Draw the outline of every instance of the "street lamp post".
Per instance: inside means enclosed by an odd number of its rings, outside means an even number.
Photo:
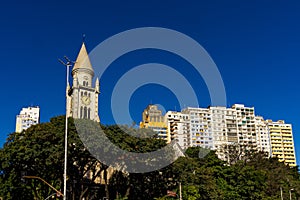
[[[290,200],[292,200],[292,192],[294,189],[293,188],[289,190]]]
[[[67,183],[67,146],[68,128],[68,99],[69,101],[68,93],[70,88],[69,81],[69,69],[74,63],[67,58],[69,57],[64,56],[67,62],[66,63],[59,59],[60,63],[67,67],[66,80],[66,108],[65,125],[65,137],[64,154],[64,172],[63,176],[64,182],[63,199],[65,200],[67,199],[66,195],[67,187],[66,181]]]
[[[182,193],[181,182],[179,182],[179,200],[182,200]]]

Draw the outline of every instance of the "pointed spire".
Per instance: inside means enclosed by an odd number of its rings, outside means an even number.
[[[77,57],[76,62],[73,68],[72,72],[76,71],[80,69],[84,69],[89,70],[92,74],[93,76],[94,72],[94,71],[91,64],[87,51],[85,45],[85,44],[83,41],[81,48]]]
[[[100,93],[100,85],[98,77],[97,78],[95,84],[95,89],[97,93]]]

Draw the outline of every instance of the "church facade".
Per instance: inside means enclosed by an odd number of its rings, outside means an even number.
[[[69,117],[72,117],[76,119],[89,119],[97,122],[101,122],[98,113],[98,104],[100,89],[99,79],[97,78],[93,87],[93,83],[94,71],[92,66],[84,43],[82,45],[73,68],[72,73],[73,82],[69,92],[68,101],[68,108],[67,112]]]

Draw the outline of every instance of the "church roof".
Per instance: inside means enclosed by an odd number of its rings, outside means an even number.
[[[83,41],[81,48],[77,57],[76,62],[74,66],[72,71],[80,69],[87,69],[92,71],[93,72],[94,72],[88,55],[84,42]]]

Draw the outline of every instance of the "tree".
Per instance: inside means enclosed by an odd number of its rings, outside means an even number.
[[[181,183],[183,199],[215,200],[222,199],[229,200],[240,199],[247,200],[256,199],[267,200],[280,199],[280,188],[282,188],[284,199],[289,199],[289,190],[293,189],[293,197],[300,198],[300,179],[298,167],[291,168],[280,162],[275,158],[267,158],[263,152],[244,151],[241,155],[238,151],[230,157],[235,158],[230,165],[226,162],[219,159],[214,151],[210,151],[197,147],[187,148],[185,157],[181,157],[171,164],[158,170],[146,173],[130,173],[126,172],[127,165],[135,166],[141,164],[156,164],[164,159],[172,159],[173,153],[168,151],[162,156],[157,158],[156,162],[140,161],[125,153],[120,156],[117,152],[119,148],[131,152],[141,153],[150,152],[165,147],[165,142],[159,139],[149,130],[140,130],[129,127],[121,127],[116,125],[108,126],[101,126],[95,122],[84,120],[74,121],[70,118],[69,122],[68,143],[68,199],[89,199],[107,197],[111,199],[161,199],[175,199],[167,196],[167,190],[179,193],[179,182]],[[23,179],[24,175],[31,175],[41,177],[57,189],[62,188],[63,179],[64,135],[65,116],[51,118],[50,122],[34,126],[21,133],[14,133],[10,134],[4,146],[0,151],[0,195],[7,199],[42,199],[54,193],[48,186],[35,179]],[[109,172],[110,167],[103,162],[108,157],[113,157],[112,161],[120,168],[114,168],[113,173]],[[97,150],[103,153],[98,161],[88,150]],[[83,136],[79,133],[82,129],[88,131]],[[83,142],[90,142],[92,147],[84,145]],[[101,184],[97,182],[98,178],[102,180]],[[114,144],[117,148],[113,148]]]
[[[1,156],[1,162],[0,169],[1,173],[0,184],[1,182],[0,194],[7,199],[41,199],[46,197],[54,192],[46,185],[38,180],[32,179],[24,179],[23,175],[29,175],[41,177],[57,189],[61,190],[63,182],[64,154],[64,150],[63,146],[64,142],[64,116],[59,116],[51,119],[49,123],[38,124],[29,128],[21,133],[14,133],[10,134],[3,148],[0,152]],[[85,148],[78,136],[72,119],[70,118],[68,126],[68,169],[67,173],[68,177],[68,190],[72,195],[73,199],[83,195],[89,186],[94,184],[93,180],[98,174],[88,180],[86,176],[89,171],[96,169],[97,161]]]
[[[31,127],[21,133],[14,133],[10,134],[4,146],[0,151],[1,159],[0,172],[0,194],[7,199],[41,199],[48,196],[54,192],[48,186],[37,180],[33,179],[23,179],[23,175],[29,175],[41,177],[57,189],[60,190],[63,184],[64,150],[65,116],[51,118],[50,122],[36,125]],[[68,169],[67,174],[68,178],[67,185],[69,199],[76,199],[84,197],[88,198],[96,195],[97,198],[108,197],[110,193],[109,186],[109,181],[108,166],[96,159],[89,151],[82,141],[87,140],[94,141],[95,147],[103,149],[107,148],[107,144],[102,142],[98,143],[101,138],[98,134],[100,125],[95,122],[88,120],[76,120],[75,125],[72,118],[69,118],[68,131]],[[101,126],[101,130],[104,132],[105,136],[118,146],[130,152],[149,152],[165,146],[164,141],[152,137],[150,138],[141,139],[124,133],[118,126]],[[142,179],[136,175],[129,176],[130,181],[126,189],[129,196],[138,195],[138,189],[131,186],[136,183],[143,189],[142,180],[147,181],[152,174],[147,175],[141,175]],[[89,132],[86,136],[81,137],[77,131],[80,126],[85,126]],[[130,132],[136,135],[144,135],[150,131],[142,131],[127,127]],[[95,183],[97,178],[103,180],[104,185]],[[122,160],[129,159],[124,157],[116,160],[117,163],[122,163]],[[106,156],[113,156],[114,152],[109,152]]]

